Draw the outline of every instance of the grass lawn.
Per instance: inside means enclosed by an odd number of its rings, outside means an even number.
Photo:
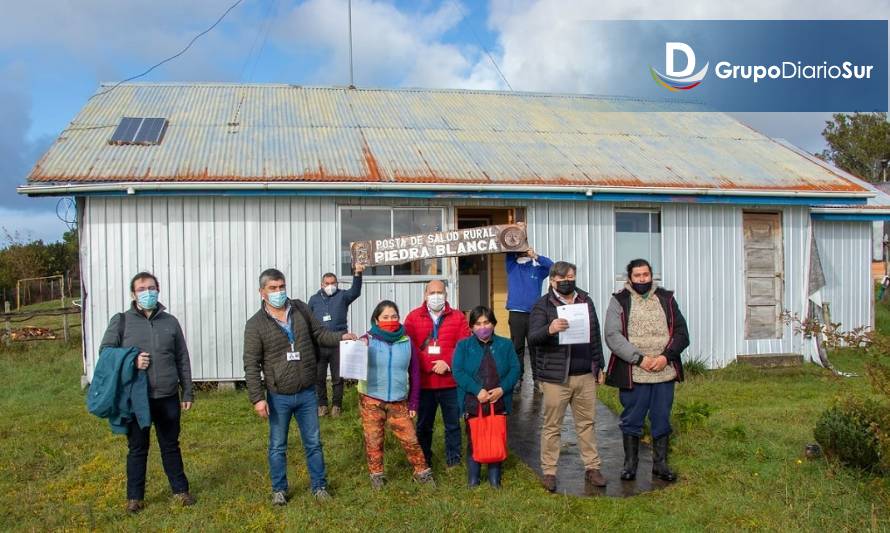
[[[307,492],[308,480],[296,430],[292,424],[289,458],[292,502],[285,508],[271,508],[266,457],[267,425],[255,416],[243,391],[198,392],[195,408],[184,416],[182,439],[186,469],[199,504],[189,509],[172,506],[155,442],[150,451],[146,511],[131,518],[124,514],[126,440],[109,432],[106,422],[87,414],[79,384],[81,365],[79,343],[43,342],[0,349],[0,530],[93,529],[295,530],[551,530],[716,530],[847,531],[890,530],[890,481],[819,461],[803,460],[803,445],[813,441],[812,428],[819,412],[839,393],[866,387],[863,378],[836,378],[812,364],[798,369],[762,371],[734,366],[692,379],[678,386],[675,412],[694,401],[707,402],[714,412],[704,422],[677,428],[672,461],[682,479],[670,488],[627,499],[569,497],[546,494],[530,469],[512,458],[507,461],[503,491],[465,489],[465,470],[435,471],[439,486],[429,491],[410,482],[410,468],[394,441],[387,441],[389,486],[381,493],[372,492],[368,484],[354,389],[348,389],[345,416],[338,420],[324,419],[321,427],[333,501],[319,507]],[[845,353],[834,358],[841,369],[858,368],[857,354]],[[600,397],[614,408],[617,401],[615,390],[603,389]],[[435,439],[441,458],[441,433]]]

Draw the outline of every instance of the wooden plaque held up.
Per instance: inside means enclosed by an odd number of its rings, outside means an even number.
[[[350,242],[353,263],[367,266],[396,265],[424,259],[510,252],[523,252],[529,249],[525,223],[518,223],[461,229],[425,234],[419,234],[372,240]]]

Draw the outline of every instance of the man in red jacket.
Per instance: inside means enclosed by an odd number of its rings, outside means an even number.
[[[447,301],[447,292],[443,281],[435,280],[428,283],[425,289],[423,304],[409,313],[405,321],[406,331],[421,358],[421,392],[417,423],[417,436],[428,465],[432,465],[432,433],[437,409],[441,407],[445,433],[445,453],[447,466],[452,467],[460,464],[461,456],[460,404],[457,397],[456,386],[451,369],[453,351],[458,342],[471,334],[466,318],[459,310],[451,308]]]

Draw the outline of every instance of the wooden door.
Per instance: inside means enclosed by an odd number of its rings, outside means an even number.
[[[743,213],[744,248],[745,252],[745,327],[746,339],[768,339],[781,338],[782,334],[781,314],[784,307],[783,296],[784,292],[783,243],[780,213],[749,213]]]

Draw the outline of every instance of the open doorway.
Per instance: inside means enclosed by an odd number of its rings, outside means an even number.
[[[507,318],[506,305],[507,287],[504,254],[482,254],[458,257],[458,300],[460,308],[464,311],[470,311],[474,306],[482,305],[490,307],[498,318],[496,334],[509,337],[509,328]],[[492,225],[515,223],[524,220],[524,208],[457,208],[457,228],[461,229]]]

